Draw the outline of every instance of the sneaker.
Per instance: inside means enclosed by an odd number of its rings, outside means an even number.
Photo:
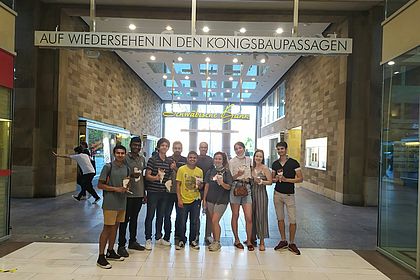
[[[282,240],[282,242],[281,240],[275,248],[274,246],[274,250],[283,250],[288,248],[288,242],[284,240]]]
[[[141,245],[137,242],[132,242],[131,244],[130,242],[128,248],[131,249],[140,251],[144,251],[145,249],[145,247]]]
[[[196,241],[192,241],[190,244],[190,246],[192,249],[199,250],[199,246],[197,242]]]
[[[300,251],[299,250],[296,245],[297,244],[292,243],[290,245],[289,243],[288,250],[290,251],[294,254],[297,255],[301,255]]]
[[[147,241],[146,239],[145,248],[145,249],[150,251],[151,249],[152,251],[152,241],[153,240],[149,239]]]
[[[209,251],[216,252],[214,251],[219,251],[221,248],[220,242],[216,241],[213,242],[213,243],[209,245]]]
[[[157,244],[158,244],[165,246],[171,246],[171,243],[168,241],[162,238],[161,237],[158,241],[157,239]]]
[[[213,243],[213,239],[210,235],[210,237],[206,237],[204,241],[205,246],[209,246],[210,245]]]
[[[112,249],[113,250],[108,250],[106,255],[106,259],[108,260],[117,261],[124,261],[124,257],[123,257],[118,254]]]
[[[183,241],[179,241],[177,245],[175,245],[175,249],[178,250],[180,250],[185,247],[185,245]]]
[[[87,200],[86,196],[81,196],[80,200]]]
[[[125,258],[129,257],[129,254],[126,249],[125,246],[118,246],[117,254]]]
[[[97,198],[97,200],[96,198],[94,202],[91,203],[93,204],[97,204],[101,199],[102,198]]]
[[[112,268],[112,266],[106,259],[104,254],[100,254],[97,261],[97,266],[98,266],[104,269],[108,269]]]
[[[78,196],[74,195],[72,195],[72,198],[77,201],[80,201],[81,200]]]

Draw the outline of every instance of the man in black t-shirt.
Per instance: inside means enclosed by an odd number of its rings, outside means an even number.
[[[287,142],[280,142],[276,144],[277,152],[280,158],[272,163],[272,173],[273,180],[276,184],[273,198],[278,222],[278,226],[282,239],[274,249],[277,250],[287,249],[297,255],[301,255],[299,250],[294,242],[296,231],[296,209],[294,192],[295,194],[295,188],[294,184],[303,182],[303,175],[299,163],[294,159],[287,156]],[[289,224],[289,239],[290,243],[288,243],[286,239],[284,206],[286,206]]]

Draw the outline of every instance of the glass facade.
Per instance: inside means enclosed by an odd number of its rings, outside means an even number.
[[[418,246],[417,242],[418,226],[418,183],[420,150],[419,149],[419,138],[420,56],[420,47],[399,57],[385,66],[384,71],[383,106],[382,133],[382,151],[381,156],[382,160],[380,178],[379,217],[378,244],[379,248],[408,265],[415,268],[418,261]]]
[[[256,106],[243,106],[236,105],[231,107],[231,114],[250,114],[250,120],[230,120],[229,123],[230,128],[233,132],[230,133],[223,124],[223,119],[197,118],[181,118],[165,117],[164,136],[171,141],[181,141],[183,145],[183,155],[187,155],[191,143],[197,142],[195,149],[198,153],[198,144],[203,141],[209,144],[208,154],[212,156],[215,152],[224,150],[232,156],[234,153],[233,145],[238,141],[243,141],[251,156],[255,146]],[[205,104],[191,105],[193,104],[165,103],[162,109],[167,112],[185,112],[196,111],[202,113],[223,113],[225,109],[225,105],[211,104],[207,105]],[[224,133],[229,136],[229,140],[223,137]],[[223,148],[227,143],[229,150]],[[173,151],[169,151],[170,156]],[[224,143],[223,139],[228,142]]]
[[[10,180],[11,157],[10,153],[11,149],[11,128],[12,123],[11,106],[12,94],[11,90],[0,86],[0,239],[5,236],[9,235],[9,202]]]

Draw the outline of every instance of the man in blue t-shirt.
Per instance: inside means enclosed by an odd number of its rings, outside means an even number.
[[[272,174],[273,180],[276,184],[273,198],[278,222],[278,226],[282,239],[274,249],[277,250],[287,249],[296,255],[300,255],[300,252],[295,243],[296,225],[296,215],[295,192],[295,188],[294,184],[303,182],[303,175],[299,163],[294,159],[287,156],[287,142],[280,142],[276,144],[277,152],[280,158],[272,163]],[[287,210],[289,225],[289,239],[290,243],[287,243],[286,236],[284,217],[285,218],[284,210],[285,205]]]

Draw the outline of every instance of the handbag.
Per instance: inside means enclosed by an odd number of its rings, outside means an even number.
[[[243,197],[244,197],[248,195],[248,190],[246,186],[247,183],[244,181],[237,181],[233,192],[234,196]]]

